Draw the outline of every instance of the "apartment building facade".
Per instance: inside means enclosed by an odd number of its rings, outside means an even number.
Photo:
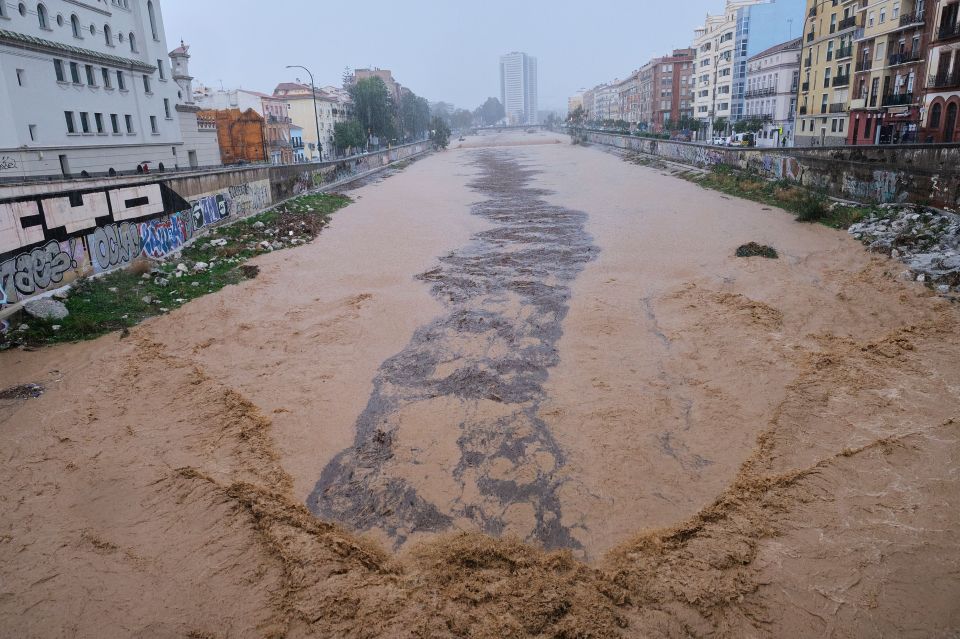
[[[913,143],[919,142],[929,34],[924,0],[861,0],[857,8],[861,27],[855,33],[855,53],[853,91],[850,97],[849,128],[846,142],[851,145]]]
[[[955,0],[927,0],[926,19],[929,27],[924,102],[923,117],[921,123],[921,138],[923,142],[942,143],[960,143],[960,56],[960,3]]]
[[[700,134],[708,139],[714,135],[713,127],[714,121],[719,118],[727,118],[731,116],[733,54],[734,40],[736,29],[736,12],[726,12],[720,15],[708,15],[703,25],[695,30],[693,47],[696,51],[695,74],[694,116],[700,121]]]
[[[315,160],[327,159],[335,156],[333,140],[334,126],[337,121],[335,114],[338,109],[338,101],[319,89],[300,83],[281,83],[275,89],[273,97],[286,104],[291,123],[303,128],[303,140],[308,159]],[[316,111],[313,103],[316,96]]]
[[[638,72],[634,71],[625,79],[617,84],[618,102],[618,118],[633,125],[639,122],[639,85]]]
[[[764,147],[774,147],[792,145],[800,72],[801,37],[770,48],[751,57],[747,63],[744,118],[760,120],[762,126],[755,136],[757,145]]]
[[[795,146],[841,145],[846,142],[849,126],[850,85],[854,66],[854,38],[860,25],[858,14],[859,0],[808,0],[803,36],[801,84],[798,94],[798,115],[795,142]]]
[[[638,73],[641,85],[639,110],[642,115],[642,122],[648,130],[661,133],[669,122],[679,123],[683,117],[694,117],[694,69],[696,50],[692,48],[674,50],[671,55],[655,58],[642,67]]]
[[[45,0],[41,2],[0,3],[0,110],[4,115],[0,122],[0,180],[39,176],[108,175],[174,167],[185,162],[181,126],[174,107],[184,99],[171,73],[159,0]]]
[[[726,131],[713,132],[713,125],[719,118],[731,124],[744,117],[747,61],[751,56],[776,44],[792,39],[793,19],[801,14],[804,0],[726,0],[724,13],[717,15],[708,15],[704,23],[694,33],[693,48],[696,52],[694,98],[694,116],[702,123],[698,135],[703,139]]]

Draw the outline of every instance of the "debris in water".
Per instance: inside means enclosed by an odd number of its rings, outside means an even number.
[[[778,252],[773,248],[769,246],[759,244],[755,242],[751,242],[737,247],[736,254],[737,257],[763,257],[771,259],[778,259]]]
[[[40,397],[44,393],[45,389],[42,385],[33,383],[28,383],[11,387],[4,390],[0,391],[0,400],[21,400]]]

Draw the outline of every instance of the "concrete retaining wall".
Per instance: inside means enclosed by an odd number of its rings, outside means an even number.
[[[707,168],[717,165],[726,165],[772,178],[797,182],[839,198],[875,203],[910,202],[927,204],[952,210],[960,208],[960,145],[930,145],[788,148],[784,149],[734,148],[652,139],[595,132],[586,132],[588,142],[655,155],[671,161]]]
[[[342,184],[428,150],[431,143],[423,141],[340,161],[294,165],[233,168],[163,177],[156,175],[132,178],[85,180],[22,185],[0,189],[0,317],[9,314],[27,300],[65,286],[77,278],[123,268],[142,256],[158,259],[182,249],[185,244],[217,227],[262,211],[293,196]]]

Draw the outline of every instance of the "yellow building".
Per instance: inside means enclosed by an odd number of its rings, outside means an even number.
[[[830,145],[843,145],[848,134],[850,90],[854,52],[854,39],[860,23],[858,8],[862,0],[808,0],[801,58],[801,81],[798,97],[798,115],[795,130],[795,146]]]
[[[855,41],[856,49],[853,88],[851,99],[848,144],[888,144],[918,142],[926,59],[924,0],[862,0],[858,8],[862,29]]]
[[[281,99],[289,106],[289,116],[293,123],[303,129],[303,141],[307,157],[312,160],[327,159],[334,157],[333,137],[335,120],[334,112],[337,111],[337,101],[319,89],[315,89],[316,101],[316,117],[314,107],[314,100],[310,86],[298,83],[282,83],[274,90],[274,97]],[[318,127],[320,137],[318,150]]]

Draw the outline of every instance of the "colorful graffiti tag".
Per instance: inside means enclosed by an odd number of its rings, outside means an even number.
[[[222,222],[231,217],[252,214],[270,205],[270,184],[268,179],[246,184],[236,185],[188,202],[162,183],[112,189],[48,194],[0,202],[0,308],[22,301],[32,296],[64,285],[81,276],[100,273],[128,265],[141,256],[158,259],[181,249],[200,229]]]

